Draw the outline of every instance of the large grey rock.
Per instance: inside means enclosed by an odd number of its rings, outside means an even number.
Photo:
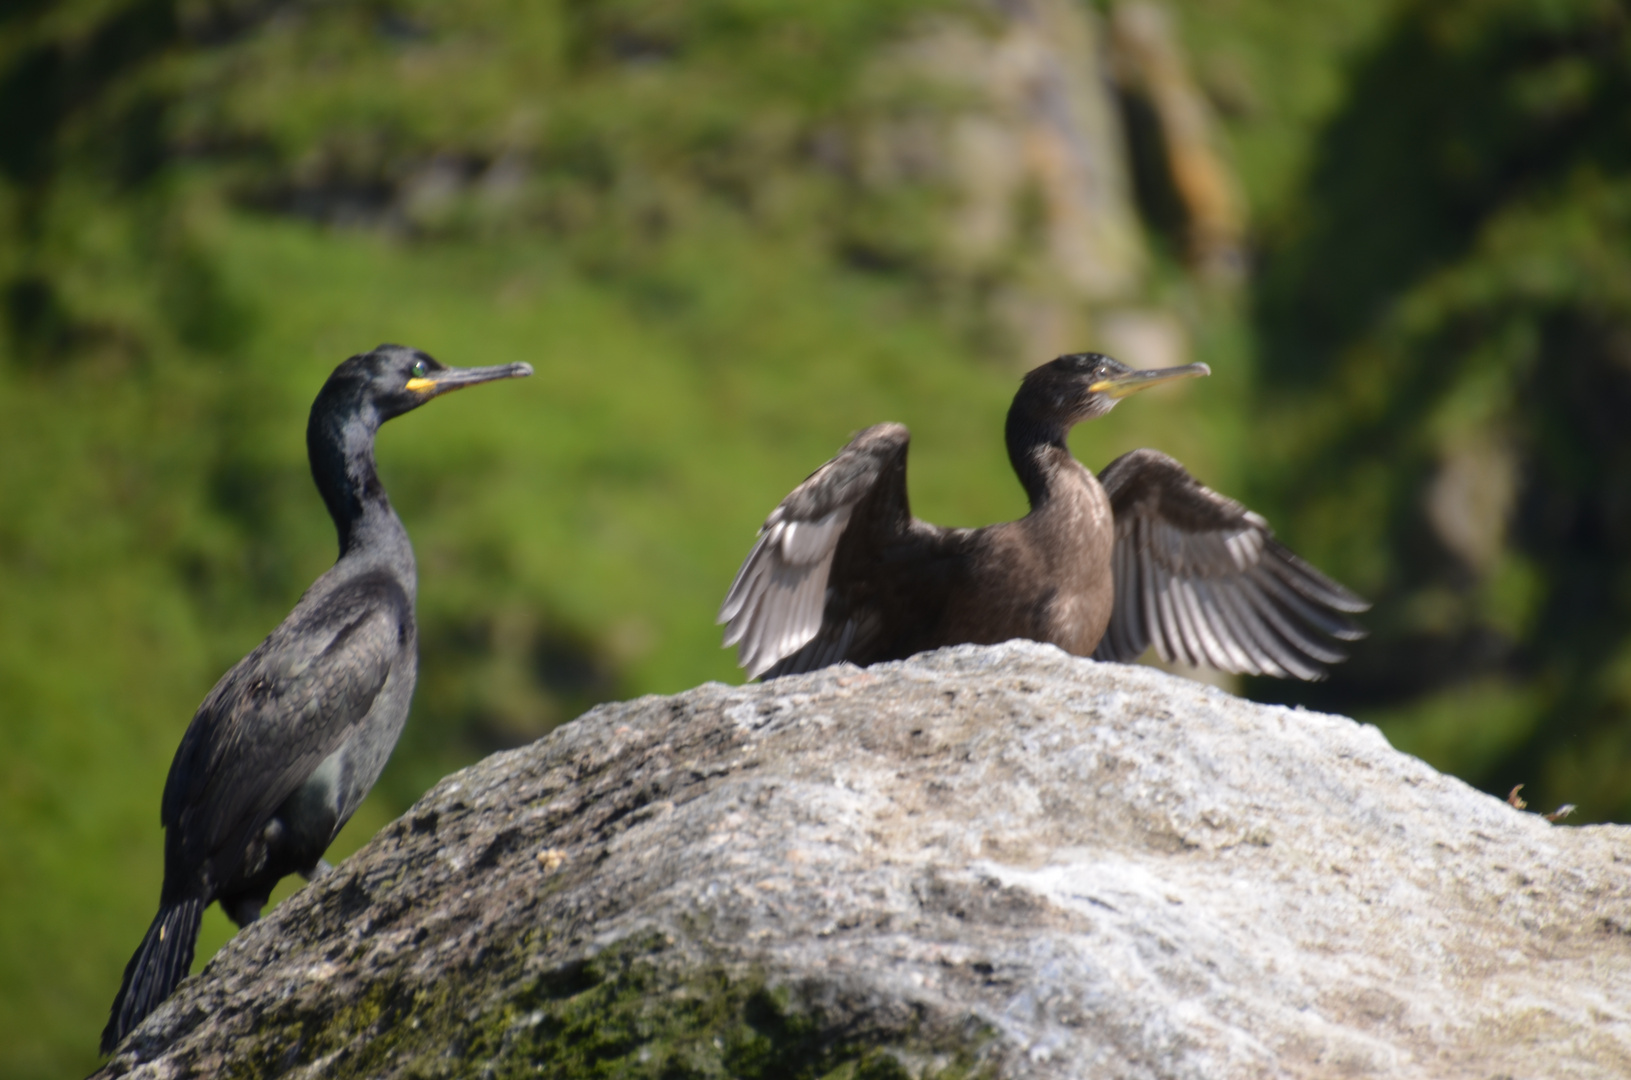
[[[1631,1077],[1631,828],[1551,826],[1390,749],[1378,731],[1343,718],[1257,705],[1149,669],[1093,664],[1044,646],[957,648],[862,672],[848,667],[744,688],[717,686],[599,708],[530,747],[491,758],[446,780],[356,856],[243,932],[123,1047],[106,1076],[656,1076],[1539,1077]]]

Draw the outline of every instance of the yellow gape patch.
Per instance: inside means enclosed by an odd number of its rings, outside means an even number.
[[[406,389],[410,391],[417,392],[433,388],[436,384],[433,380],[425,378],[411,378],[406,384]]]

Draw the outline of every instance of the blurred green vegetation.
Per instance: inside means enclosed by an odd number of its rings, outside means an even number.
[[[932,173],[875,177],[859,154],[883,118],[931,112],[947,94],[889,60],[892,42],[939,11],[993,18],[954,0],[823,0],[791,8],[758,0],[475,0],[457,5],[367,0],[12,0],[0,9],[0,720],[9,744],[0,781],[0,1073],[23,1078],[86,1070],[120,971],[152,913],[162,867],[157,794],[190,713],[220,673],[257,642],[333,557],[335,540],[304,463],[305,410],[336,362],[387,339],[421,347],[452,365],[531,361],[535,378],[461,394],[389,425],[379,438],[382,475],[420,553],[422,664],[413,717],[385,778],[334,849],[343,856],[450,769],[540,734],[596,701],[738,677],[711,614],[764,513],[860,426],[891,418],[911,425],[913,508],[944,524],[981,524],[1023,512],[999,434],[1017,374],[1048,357],[1020,355],[986,299],[996,284],[946,271],[944,218],[954,197]],[[1630,625],[1631,329],[1631,50],[1623,6],[1592,0],[1355,0],[1289,7],[1266,0],[1186,0],[1172,5],[1250,204],[1257,266],[1241,289],[1207,285],[1183,268],[1160,214],[1149,215],[1155,263],[1142,301],[1178,313],[1214,378],[1133,402],[1075,436],[1088,464],[1152,444],[1267,513],[1293,546],[1379,602],[1356,660],[1316,689],[1253,682],[1254,696],[1307,702],[1380,721],[1397,744],[1494,791],[1521,781],[1536,803],[1579,802],[1587,819],[1631,818]],[[211,911],[199,963],[231,934]]]
[[[1498,793],[1520,783],[1534,804],[1578,803],[1585,821],[1631,817],[1631,338],[1631,9],[1603,0],[1406,2],[1377,42],[1351,65],[1347,98],[1317,136],[1302,189],[1263,220],[1264,257],[1256,297],[1264,451],[1253,471],[1262,507],[1375,601],[1371,641],[1330,685],[1304,690],[1252,687],[1378,721],[1395,744]]]

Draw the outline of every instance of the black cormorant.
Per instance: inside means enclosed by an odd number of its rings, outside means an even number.
[[[339,532],[339,560],[306,591],[288,617],[256,648],[222,677],[195,713],[173,761],[161,799],[166,863],[159,912],[127,966],[100,1044],[106,1054],[169,995],[190,969],[202,913],[213,900],[241,927],[255,920],[277,882],[293,872],[312,877],[323,867],[324,852],[379,776],[406,720],[416,676],[415,560],[406,530],[390,505],[375,468],[374,441],[379,426],[449,390],[532,373],[525,363],[470,369],[448,368],[416,349],[386,344],[339,364],[318,395],[310,412],[306,443],[313,477]]]
[[[1163,659],[1233,672],[1317,680],[1345,655],[1335,643],[1364,636],[1349,616],[1369,605],[1279,544],[1263,517],[1197,483],[1177,461],[1153,450],[1135,450],[1113,461],[1097,478],[1073,458],[1065,440],[1073,424],[1105,414],[1125,395],[1168,380],[1210,374],[1205,364],[1138,372],[1097,353],[1065,355],[1026,374],[1007,416],[1006,448],[1032,509],[1021,520],[975,529],[947,529],[913,518],[906,493],[907,428],[895,423],[870,427],[790,493],[768,517],[722,604],[719,619],[750,677],[775,677],[848,661],[862,666],[948,645],[1028,638],[1102,660],[1132,661],[1152,642]]]

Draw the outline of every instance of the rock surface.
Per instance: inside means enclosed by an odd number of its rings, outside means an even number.
[[[447,779],[354,857],[241,934],[127,1042],[100,1076],[1150,1077],[1631,1077],[1631,828],[1551,826],[1392,750],[1376,730],[1339,717],[1256,705],[1156,671],[1076,660],[1048,646],[958,647],[862,672],[848,667],[736,689],[718,685],[599,708],[528,748],[498,755]]]

